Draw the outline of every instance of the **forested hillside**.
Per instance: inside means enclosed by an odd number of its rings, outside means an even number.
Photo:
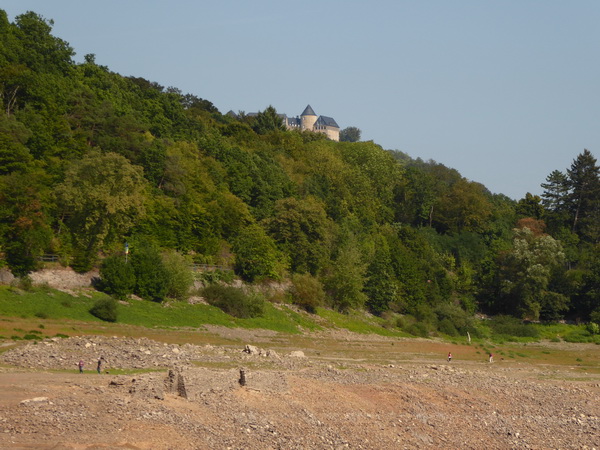
[[[184,260],[232,267],[244,281],[293,280],[297,301],[310,309],[321,304],[341,310],[363,307],[380,316],[390,311],[405,314],[451,335],[464,330],[473,311],[552,321],[565,318],[600,321],[600,183],[598,163],[590,152],[574,148],[571,168],[558,168],[542,181],[544,196],[528,195],[517,202],[462,177],[458,172],[433,161],[414,160],[402,152],[385,150],[373,142],[331,142],[320,134],[286,131],[272,107],[254,117],[222,115],[210,101],[141,78],[124,77],[96,63],[94,55],[85,55],[85,63],[75,64],[73,48],[52,33],[52,23],[33,13],[22,14],[12,24],[0,9],[0,248],[3,264],[20,277],[38,268],[40,254],[58,254],[62,264],[83,272],[101,264],[103,258],[123,258],[125,241],[129,244],[131,258],[161,259],[166,264]],[[151,297],[159,302],[169,291],[157,291]],[[162,275],[149,269],[148,276],[158,281]]]

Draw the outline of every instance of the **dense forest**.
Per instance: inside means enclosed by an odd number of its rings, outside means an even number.
[[[210,101],[140,78],[122,76],[97,63],[93,54],[86,55],[83,63],[74,63],[74,49],[52,33],[52,22],[28,11],[11,22],[0,9],[0,263],[21,277],[39,268],[41,254],[58,254],[61,264],[82,272],[110,261],[123,274],[124,242],[128,242],[132,268],[158,284],[165,273],[160,268],[185,261],[230,267],[247,283],[291,279],[297,302],[310,309],[321,304],[341,311],[363,308],[377,315],[401,313],[451,334],[460,331],[460,319],[478,313],[510,315],[527,320],[555,321],[564,319],[600,322],[600,179],[598,162],[588,150],[574,149],[572,166],[552,171],[541,183],[543,196],[528,194],[518,201],[492,192],[439,163],[412,159],[403,152],[383,149],[374,142],[333,142],[318,133],[287,131],[272,106],[255,116],[222,114]],[[158,301],[173,293],[167,289],[145,286],[149,298]]]

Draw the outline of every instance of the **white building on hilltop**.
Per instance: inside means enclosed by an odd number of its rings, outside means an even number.
[[[292,118],[285,115],[285,114],[281,116],[287,129],[305,131],[310,131],[325,134],[330,140],[339,141],[340,128],[333,118],[325,116],[317,116],[312,108],[309,104],[299,117]]]

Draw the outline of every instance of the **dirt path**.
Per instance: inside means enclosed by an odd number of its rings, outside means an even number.
[[[346,333],[288,337],[275,334],[213,328],[205,331],[217,341],[246,342],[257,346],[244,353],[244,345],[180,345],[144,339],[91,336],[49,340],[14,348],[0,356],[0,448],[107,449],[297,449],[538,448],[600,448],[600,374],[552,363],[553,351],[568,351],[597,358],[600,347],[583,346],[548,350],[549,363],[534,364],[507,359],[489,365],[476,349],[431,341],[390,339]],[[109,362],[101,374],[96,374],[94,363],[101,354]],[[77,374],[75,364],[81,357],[87,361],[85,374]],[[448,364],[442,357],[452,347],[455,360]],[[241,367],[245,370],[247,385],[239,385]]]

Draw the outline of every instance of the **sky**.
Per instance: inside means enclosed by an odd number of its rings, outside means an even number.
[[[464,178],[482,183],[493,193],[500,193],[517,200],[529,193],[541,195],[540,185],[553,170],[565,171],[585,148],[600,158],[600,2],[596,0],[431,1],[381,0],[306,0],[299,2],[267,0],[220,0],[211,2],[192,0],[105,0],[98,2],[75,0],[1,0],[0,7],[7,12],[10,20],[29,10],[54,21],[53,34],[68,42],[75,51],[77,63],[88,53],[96,54],[96,62],[122,75],[142,77],[211,101],[220,111],[260,112],[270,105],[289,116],[299,116],[309,103],[317,114],[333,117],[342,129],[352,125],[362,130],[362,140],[372,140],[386,149],[403,151],[413,158],[432,160],[458,170]]]

